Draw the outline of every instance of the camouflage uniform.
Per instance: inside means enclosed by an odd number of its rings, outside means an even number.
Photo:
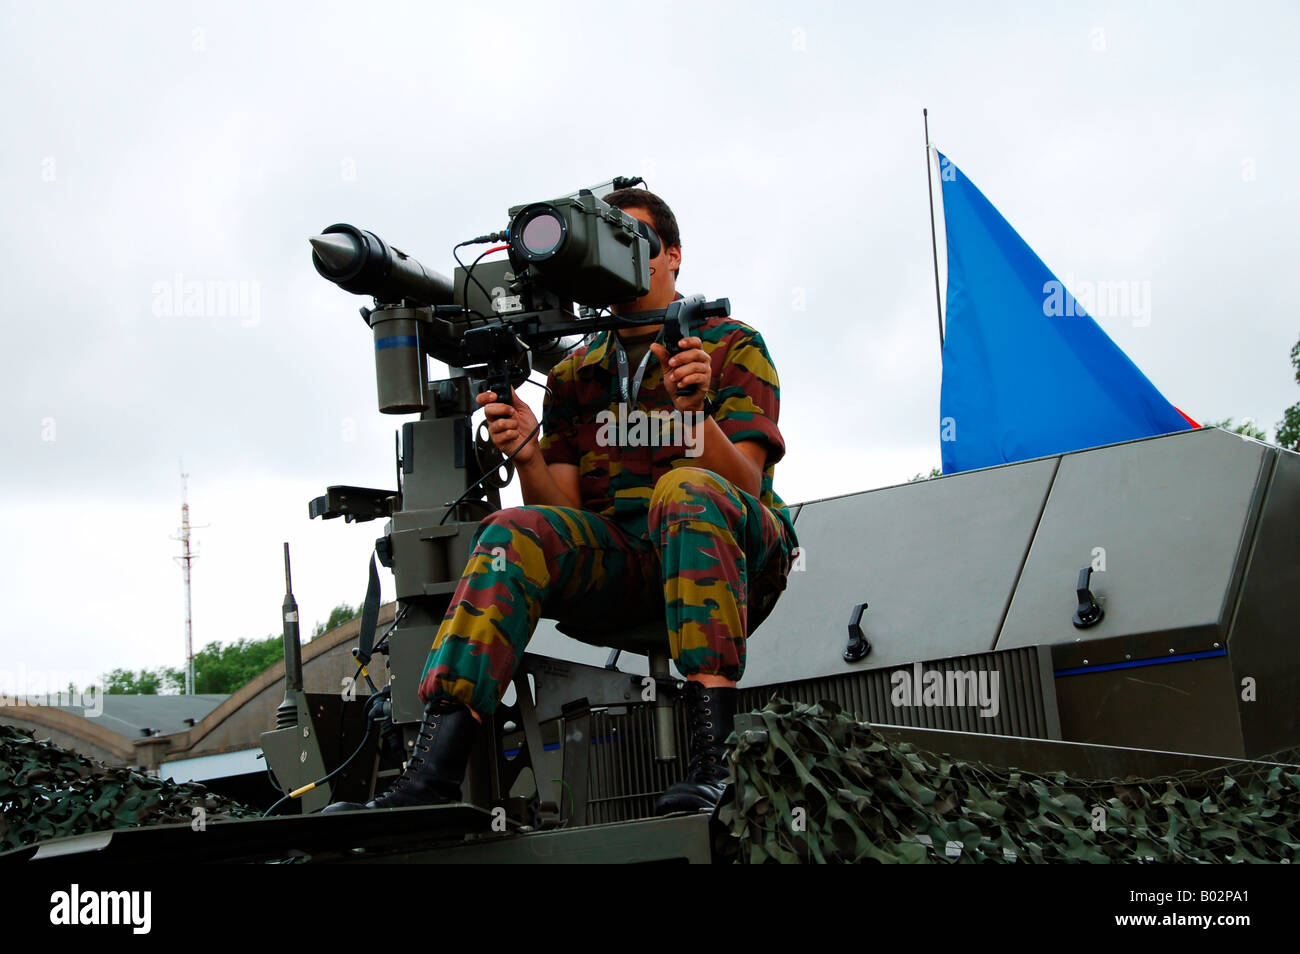
[[[745,668],[745,638],[770,612],[785,585],[797,539],[785,505],[772,489],[773,469],[786,450],[778,426],[779,382],[760,334],[738,321],[714,318],[696,332],[712,364],[713,419],[732,442],[754,440],[767,444],[768,458],[758,499],[711,471],[695,467],[670,417],[637,437],[634,426],[619,436],[600,413],[619,411],[619,387],[612,330],[565,357],[549,375],[540,446],[546,462],[577,465],[583,510],[551,506],[508,507],[485,518],[475,535],[473,552],[426,662],[420,692],[423,702],[452,696],[486,716],[505,691],[540,615],[581,626],[620,627],[663,618],[671,652],[681,675],[714,674],[739,681]],[[635,404],[642,412],[673,410],[659,363],[652,355]],[[621,435],[637,446],[617,446]]]

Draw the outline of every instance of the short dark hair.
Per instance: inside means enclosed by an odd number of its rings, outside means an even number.
[[[648,190],[633,188],[624,188],[613,192],[603,197],[603,201],[614,207],[622,209],[641,208],[648,211],[664,248],[680,247],[680,234],[678,224],[672,211],[662,199]],[[674,269],[675,280],[679,275],[680,269]]]

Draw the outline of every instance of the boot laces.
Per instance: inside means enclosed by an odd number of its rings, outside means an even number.
[[[430,746],[434,740],[440,719],[441,713],[436,712],[426,714],[412,748],[412,752],[406,763],[406,767],[399,779],[394,782],[392,788],[394,790],[408,780],[410,773],[425,761],[422,753],[428,754]]]
[[[428,753],[434,741],[443,711],[437,710],[431,712],[426,711],[411,752],[402,773],[391,785],[383,797],[375,800],[379,803],[389,798],[411,780],[424,761],[424,756],[418,753]]]
[[[714,724],[711,717],[712,713],[708,707],[712,696],[707,692],[701,692],[698,699],[690,744],[692,757],[688,766],[688,775],[697,775],[705,771],[707,766],[719,764],[719,750],[721,742],[714,731]]]

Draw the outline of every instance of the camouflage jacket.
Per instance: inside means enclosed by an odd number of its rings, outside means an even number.
[[[648,537],[647,518],[651,493],[659,478],[675,467],[692,466],[693,457],[687,455],[683,445],[669,440],[670,426],[657,427],[664,440],[628,441],[640,446],[620,446],[607,440],[612,432],[597,420],[605,412],[604,421],[619,413],[620,393],[613,330],[600,332],[590,344],[574,350],[552,369],[547,381],[550,390],[543,407],[541,448],[546,462],[577,465],[582,505],[615,521],[630,535]],[[755,329],[729,318],[711,318],[696,332],[713,366],[709,395],[714,401],[713,419],[732,442],[753,440],[765,443],[769,451],[759,499],[785,525],[790,548],[797,544],[793,524],[783,500],[773,491],[773,468],[785,454],[785,445],[778,426],[780,381],[761,336]],[[673,404],[664,385],[662,367],[652,353],[634,407],[644,413],[673,412]]]

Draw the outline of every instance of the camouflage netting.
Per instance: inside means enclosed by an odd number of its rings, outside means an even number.
[[[919,751],[909,744],[887,740],[828,701],[811,707],[776,699],[754,717],[754,729],[739,734],[735,752],[736,790],[719,814],[742,862],[1006,862],[1180,862],[1295,861],[1300,848],[1300,767],[1234,763],[1214,771],[1137,781],[1084,781],[1059,773],[1044,775],[992,767]]]
[[[0,725],[0,852],[43,840],[100,830],[179,822],[192,823],[196,806],[204,809],[206,821],[237,817],[258,817],[261,813],[232,800],[215,795],[196,783],[180,784],[152,778],[127,769],[111,768],[56,745],[36,740],[15,727]]]

